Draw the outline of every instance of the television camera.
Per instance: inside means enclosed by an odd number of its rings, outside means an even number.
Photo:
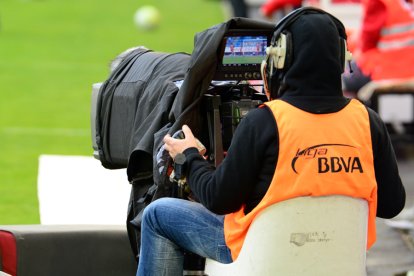
[[[235,18],[206,30],[196,35],[194,51],[191,55],[184,53],[165,53],[157,52],[141,47],[130,49],[121,54],[118,64],[113,68],[108,79],[102,83],[93,85],[91,112],[92,141],[95,158],[99,159],[104,167],[108,169],[127,168],[127,173],[132,189],[128,210],[127,227],[132,248],[135,254],[139,259],[140,222],[143,210],[151,201],[164,196],[187,198],[190,192],[181,181],[171,181],[167,173],[169,168],[173,167],[172,160],[160,151],[163,145],[162,138],[168,133],[174,134],[184,124],[189,124],[206,149],[204,156],[212,163],[217,166],[222,162],[230,145],[235,130],[248,112],[267,100],[263,88],[260,71],[261,62],[266,56],[266,47],[270,44],[273,33],[274,25],[270,23],[246,18]],[[199,258],[193,259],[187,255],[186,271],[199,271]],[[157,156],[167,157],[163,166],[158,167]],[[180,180],[184,176],[179,172]]]

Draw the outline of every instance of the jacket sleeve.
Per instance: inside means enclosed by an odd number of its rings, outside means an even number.
[[[392,218],[399,214],[404,207],[406,195],[405,190],[400,177],[395,154],[386,126],[380,118],[378,114],[368,108],[369,114],[374,160],[375,173],[378,190],[378,194],[377,217],[384,218]]]
[[[384,3],[380,0],[363,0],[362,2],[364,9],[359,40],[360,42],[359,48],[363,52],[376,47],[379,39],[381,29],[384,25],[386,20],[387,12]]]

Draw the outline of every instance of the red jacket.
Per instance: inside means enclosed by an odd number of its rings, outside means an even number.
[[[273,13],[283,8],[290,6],[294,7],[298,7],[302,5],[302,0],[268,0],[261,6],[261,10],[264,15],[268,17],[272,16]]]
[[[302,0],[267,0],[261,7],[262,14],[268,17],[272,16],[273,13],[277,11],[286,7],[298,7],[302,6]],[[360,0],[332,0],[333,3],[356,3],[360,2]],[[306,5],[314,6],[318,6],[320,1],[316,0],[312,0],[310,1],[305,1],[309,4]]]
[[[365,74],[370,75],[373,80],[410,78],[414,77],[414,11],[413,4],[408,3],[404,0],[362,0],[364,10],[358,48],[361,52],[361,56],[357,62]]]

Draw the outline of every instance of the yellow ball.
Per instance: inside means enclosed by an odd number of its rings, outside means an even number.
[[[137,10],[134,15],[134,22],[137,27],[146,30],[151,30],[156,28],[159,26],[161,18],[160,14],[157,8],[153,6],[147,5],[148,6],[143,6],[138,9]]]

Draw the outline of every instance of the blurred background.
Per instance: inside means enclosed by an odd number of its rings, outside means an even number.
[[[37,189],[39,155],[43,154],[92,156],[90,121],[90,108],[92,84],[106,80],[109,75],[109,64],[114,57],[128,48],[141,45],[156,51],[167,52],[192,52],[194,35],[233,16],[243,16],[275,22],[292,9],[304,5],[318,6],[332,13],[342,21],[350,33],[355,32],[360,28],[362,11],[360,0],[279,0],[291,3],[275,10],[268,6],[266,15],[264,5],[272,0],[182,0],[178,1],[122,0],[116,2],[107,0],[0,0],[0,204],[0,224],[36,224],[40,222]],[[156,10],[156,16],[149,10],[137,20],[137,10],[149,6]],[[142,17],[149,17],[142,22]],[[66,175],[61,175],[62,181]]]
[[[111,0],[0,0],[0,200],[0,224],[39,224],[39,214],[37,192],[38,158],[42,154],[83,155],[92,156],[90,128],[90,105],[92,84],[107,79],[109,72],[108,65],[113,58],[127,48],[139,45],[158,51],[169,52],[192,52],[194,34],[224,20],[225,14],[220,1],[192,0],[169,1],[165,0],[151,1]],[[134,22],[134,15],[137,9],[144,5],[156,6],[160,14],[159,27],[149,30],[138,28]]]
[[[263,11],[263,4],[272,0],[182,0],[178,1],[158,0],[118,0],[0,0],[0,225],[17,224],[40,224],[38,191],[39,159],[41,155],[93,156],[91,139],[90,116],[92,84],[106,80],[109,75],[109,65],[112,59],[126,49],[141,45],[153,50],[163,52],[192,52],[194,35],[233,16],[243,16],[276,22],[286,13],[302,4],[318,6],[332,13],[342,21],[351,35],[348,46],[358,42],[352,35],[358,32],[361,22],[362,8],[359,0],[285,0],[291,4],[276,9],[267,5],[267,15]],[[391,118],[390,125],[394,124],[394,116],[405,123],[409,119],[410,140],[408,144],[397,141],[395,145],[401,175],[407,191],[407,205],[400,217],[406,224],[388,227],[383,220],[378,220],[378,242],[369,253],[367,263],[369,275],[413,275],[404,272],[414,268],[414,213],[414,110],[414,74],[409,72],[409,82],[404,81],[401,87],[396,87],[394,82],[373,82],[365,92],[379,91],[405,93],[412,95],[408,102],[405,98],[388,106],[384,114]],[[137,19],[137,11],[144,6],[150,6],[156,10],[156,15],[147,10],[140,18],[149,16],[142,22]],[[65,183],[65,177],[73,172],[69,166],[65,172],[54,181]],[[414,58],[412,51],[395,60],[395,65],[409,57]],[[401,67],[400,71],[413,72],[414,66]],[[401,122],[397,122],[395,134],[401,134]],[[76,195],[71,199],[76,206]],[[403,0],[412,6],[412,0]]]

